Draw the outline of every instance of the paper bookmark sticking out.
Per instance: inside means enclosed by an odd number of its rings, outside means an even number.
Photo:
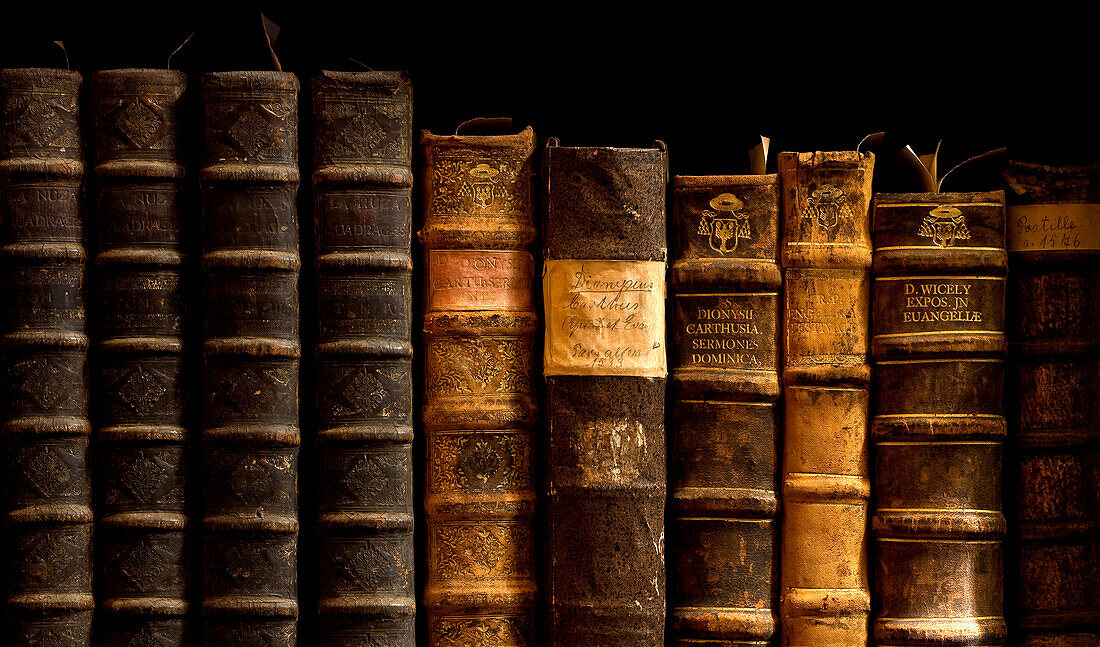
[[[756,175],[761,175],[766,174],[767,163],[770,147],[770,138],[762,135],[760,137],[761,142],[748,151],[750,162],[750,173]]]
[[[282,66],[274,50],[274,44],[281,30],[281,27],[272,22],[261,12],[261,19],[270,55],[276,71],[282,72]]]

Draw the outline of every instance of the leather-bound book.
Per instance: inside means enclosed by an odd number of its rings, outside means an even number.
[[[676,645],[767,645],[776,637],[778,570],[778,500],[776,495],[779,420],[779,326],[781,275],[778,262],[780,188],[777,175],[706,176],[676,176],[673,181],[673,255],[670,302],[674,349],[670,451],[673,526],[670,530],[669,585],[670,610]]]
[[[311,81],[314,133],[313,177],[319,339],[315,351],[317,391],[319,470],[317,481],[320,601],[321,644],[325,647],[351,647],[359,644],[413,647],[415,635],[412,454],[411,223],[412,86],[405,74],[394,72],[325,72]]]
[[[85,299],[86,255],[82,192],[84,170],[78,108],[81,76],[73,71],[48,69],[0,70],[0,280],[4,301],[0,339],[4,399],[0,405],[0,439],[5,458],[4,510],[5,644],[22,647],[55,644],[76,647],[90,645],[93,609],[91,484],[88,453],[91,430],[86,362],[90,342],[86,333]]]
[[[1003,542],[1005,523],[1001,508],[1001,468],[1006,425],[1003,415],[1005,334],[1004,302],[1007,256],[1004,247],[1004,193],[916,193],[878,194],[873,201],[873,371],[871,436],[874,448],[875,619],[872,632],[875,646],[1003,646],[1006,635],[1003,608]]]
[[[1006,575],[1010,595],[1006,608],[1012,644],[1030,647],[1085,647],[1100,644],[1100,371],[1100,167],[1048,166],[1012,161],[1007,168],[1007,246],[1009,257],[1007,312],[1009,343],[1008,393],[1009,445],[1006,452],[1006,499],[1010,528]]]
[[[419,235],[425,249],[424,353],[425,393],[422,414],[426,434],[425,509],[427,520],[427,573],[424,600],[428,615],[428,644],[434,647],[533,646],[536,594],[535,555],[534,427],[539,417],[533,380],[535,335],[538,325],[533,296],[534,261],[528,249],[536,237],[532,208],[532,159],[535,141],[530,127],[518,134],[441,136],[425,132],[420,136],[423,155],[424,226]]]
[[[97,405],[98,535],[100,610],[103,645],[125,647],[135,640],[154,640],[165,646],[188,644],[190,512],[186,476],[191,453],[188,434],[192,418],[185,410],[185,286],[188,278],[184,219],[197,220],[185,206],[185,171],[180,133],[187,77],[181,71],[129,69],[97,72],[93,81],[95,204],[98,322],[96,341],[99,357],[93,391]]]
[[[854,152],[780,153],[778,160],[783,199],[783,237],[781,258],[784,274],[783,356],[784,422],[782,460],[781,636],[783,646],[863,647],[867,644],[869,607],[866,536],[870,488],[868,451],[870,270],[871,262],[870,208],[873,155]]]
[[[665,204],[668,158],[663,142],[650,149],[563,147],[549,140],[545,160],[546,213],[543,282],[546,327],[544,365],[548,427],[546,564],[547,644],[551,647],[658,647],[663,645],[666,619],[664,528],[666,481],[665,390],[667,370],[665,332],[666,217]]]
[[[203,280],[205,313],[203,345],[203,644],[207,647],[292,647],[297,640],[297,480],[299,443],[298,377],[300,354],[298,311],[299,242],[296,201],[299,177],[297,164],[298,80],[290,73],[261,71],[210,73],[202,78],[203,121],[201,185],[203,206]]]

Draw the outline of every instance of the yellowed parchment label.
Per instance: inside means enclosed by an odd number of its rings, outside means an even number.
[[[1080,251],[1100,250],[1100,204],[1090,203],[1062,203],[1012,206],[1007,209],[1007,251],[1014,252]]]
[[[658,261],[569,260],[546,260],[543,273],[543,285],[546,324],[544,370],[546,375],[598,375],[663,377],[667,375],[665,332],[665,263]]]

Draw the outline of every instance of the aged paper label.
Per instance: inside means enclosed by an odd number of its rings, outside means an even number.
[[[546,320],[544,367],[545,375],[598,375],[663,377],[667,375],[665,336],[665,263],[660,261],[640,261],[572,260],[546,260],[543,276],[543,286]]]
[[[1007,251],[1014,252],[1075,251],[1100,250],[1100,204],[1090,203],[1060,203],[1049,204],[1010,206],[1007,210]]]
[[[534,263],[532,255],[525,251],[491,250],[431,250],[428,254],[428,287],[427,310],[500,310],[504,311],[533,310],[532,285],[534,277]]]

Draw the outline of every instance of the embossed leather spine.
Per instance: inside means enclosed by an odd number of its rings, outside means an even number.
[[[313,192],[315,225],[318,341],[315,351],[319,427],[318,522],[321,644],[325,647],[350,647],[363,643],[391,647],[414,647],[415,635],[412,450],[411,235],[412,84],[402,72],[325,72],[311,81],[314,128]]]
[[[103,644],[109,647],[130,645],[131,641],[152,640],[166,646],[187,644],[190,576],[187,465],[191,455],[185,406],[185,306],[187,263],[183,225],[185,168],[180,142],[186,75],[179,71],[128,69],[98,72],[93,79],[94,146],[96,187],[95,218],[98,241],[95,260],[98,270],[97,382],[93,387],[97,402],[96,457],[101,485],[98,497],[99,608]]]
[[[714,645],[769,645],[777,638],[778,512],[777,481],[779,426],[779,326],[781,275],[778,260],[780,190],[777,174],[730,176],[676,176],[673,181],[673,260],[669,285],[674,348],[670,453],[673,526],[670,530],[669,596],[672,627],[678,647]]]
[[[869,596],[866,541],[870,479],[868,451],[870,272],[871,261],[870,208],[873,155],[854,152],[820,152],[812,153],[782,153],[777,157],[783,197],[783,237],[781,257],[784,275],[783,355],[784,423],[782,461],[781,635],[783,647],[820,646],[866,646],[868,639]]]
[[[533,646],[536,593],[533,517],[536,504],[534,485],[534,428],[539,414],[532,378],[535,337],[538,323],[533,297],[534,262],[528,248],[535,240],[531,194],[534,132],[529,128],[515,135],[421,135],[423,158],[424,226],[419,235],[425,250],[424,364],[425,390],[422,414],[427,439],[425,477],[427,574],[423,601],[428,615],[428,644],[434,647]]]
[[[298,378],[300,355],[298,312],[299,239],[296,206],[299,173],[297,163],[298,81],[291,73],[247,71],[206,74],[202,80],[203,119],[202,160],[204,319],[203,364],[203,642],[206,647],[292,647],[297,641],[297,477],[300,440]]]
[[[1032,647],[1084,647],[1100,643],[1100,377],[1100,167],[1049,166],[1012,161],[1007,168],[1007,241],[1009,261],[1007,308],[1009,342],[1008,395],[1009,443],[1006,454],[1006,507],[1010,523],[1006,576],[1010,597],[1007,603],[1011,644]]]
[[[1006,635],[1003,607],[1003,544],[1005,522],[1001,507],[1001,469],[1006,426],[1003,414],[1005,335],[1004,303],[1007,256],[1004,247],[1004,193],[999,191],[982,193],[877,194],[873,202],[873,371],[871,432],[874,452],[875,615],[872,640],[881,647],[1003,645]]]
[[[6,583],[6,644],[17,646],[51,644],[90,646],[93,608],[92,571],[92,501],[88,454],[91,431],[86,363],[89,345],[85,309],[86,254],[82,186],[84,172],[78,105],[81,76],[73,71],[48,69],[0,70],[0,277],[5,299],[0,347],[3,365],[2,444],[5,455],[4,540]]]
[[[601,300],[574,292],[575,299],[551,290],[547,299],[547,350],[563,345],[573,359],[582,336],[607,340],[611,369],[585,375],[556,373],[552,361],[545,367],[548,434],[546,465],[547,495],[546,576],[547,646],[657,647],[664,644],[666,617],[664,514],[667,487],[665,417],[666,390],[662,267],[659,278],[662,302],[660,321],[640,320],[644,307],[625,312],[587,306]],[[547,147],[544,167],[545,197],[544,261],[548,268],[554,261],[645,262],[663,266],[667,259],[666,218],[667,153],[662,146],[648,149],[557,146],[552,140]],[[659,325],[659,340],[651,355],[661,368],[644,377],[618,368],[620,334],[630,317],[630,325]],[[560,297],[565,305],[585,303],[583,328],[549,320]],[[623,284],[607,286],[608,303],[635,305]],[[615,331],[600,328],[602,315],[619,322]],[[582,353],[597,364],[604,352]],[[590,271],[590,264],[578,264],[578,273]],[[586,341],[584,350],[596,347]]]

